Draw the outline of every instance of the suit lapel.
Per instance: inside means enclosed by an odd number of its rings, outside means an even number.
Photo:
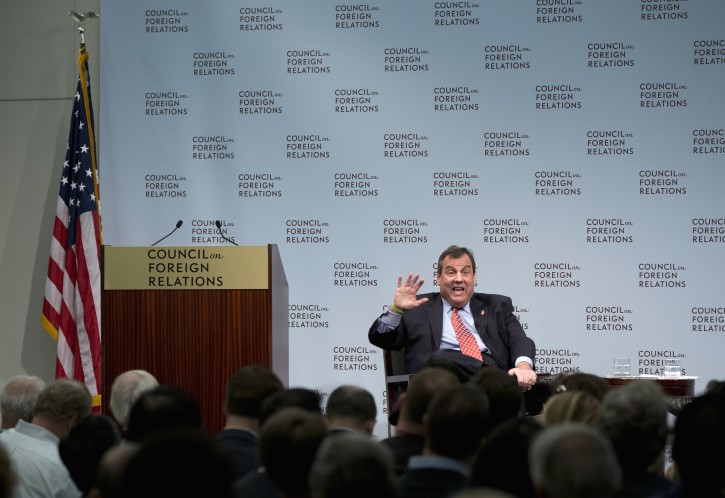
[[[441,349],[440,347],[442,336],[442,330],[443,310],[442,299],[439,293],[438,295],[428,301],[426,311],[435,345],[435,350]]]
[[[481,298],[474,295],[470,302],[470,306],[476,328],[479,335],[492,354],[494,353],[493,347],[493,342],[490,338],[487,331],[489,309],[487,304],[485,304]]]

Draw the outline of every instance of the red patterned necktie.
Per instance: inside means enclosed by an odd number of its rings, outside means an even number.
[[[458,308],[453,307],[452,310],[452,323],[462,354],[481,360],[482,360],[482,355],[477,342],[473,335],[464,324],[458,313]]]

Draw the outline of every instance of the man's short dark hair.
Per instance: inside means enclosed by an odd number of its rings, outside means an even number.
[[[229,379],[226,386],[225,410],[228,415],[244,416],[255,419],[259,418],[263,401],[269,396],[284,389],[283,383],[273,371],[261,365],[248,365],[237,370]]]
[[[260,460],[271,482],[286,495],[306,495],[309,491],[308,475],[318,448],[328,433],[328,428],[322,414],[292,406],[283,408],[272,414],[262,427],[258,444]]]
[[[160,431],[184,428],[202,430],[202,415],[198,401],[188,392],[175,386],[161,385],[143,393],[134,404],[130,412],[127,439],[133,441],[140,442]]]
[[[272,394],[263,402],[259,417],[259,424],[263,425],[268,418],[276,412],[283,408],[292,407],[296,407],[322,415],[321,404],[321,397],[319,393],[310,389],[298,387],[282,389],[281,391]]]
[[[435,453],[455,459],[462,459],[476,452],[480,446],[484,437],[490,432],[489,411],[490,407],[487,395],[480,389],[467,384],[445,389],[437,393],[432,400],[427,412],[427,422],[426,445],[432,449]]]
[[[357,420],[371,420],[376,418],[377,414],[377,409],[374,398],[370,392],[360,387],[352,385],[344,385],[338,387],[332,391],[328,399],[326,410],[328,417],[350,417]]]
[[[410,382],[405,393],[405,415],[411,421],[419,424],[423,422],[423,417],[427,410],[431,400],[438,391],[455,386],[460,385],[460,381],[454,373],[447,369],[436,367],[426,367],[415,375]]]
[[[476,273],[476,266],[475,259],[471,250],[467,248],[455,245],[451,245],[442,252],[438,259],[437,270],[437,274],[439,277],[442,273],[442,263],[445,258],[449,257],[453,259],[458,259],[467,255],[470,258],[473,272]]]

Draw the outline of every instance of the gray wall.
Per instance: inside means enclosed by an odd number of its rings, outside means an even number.
[[[37,375],[47,381],[53,380],[55,369],[55,343],[40,325],[40,318],[48,260],[48,255],[61,169],[69,130],[70,115],[78,74],[76,67],[80,37],[76,23],[68,14],[70,10],[99,12],[99,0],[78,1],[60,0],[4,0],[0,28],[0,118],[0,290],[0,386],[15,375],[23,373]],[[91,87],[97,122],[100,118],[99,100],[99,19],[91,19],[84,23],[86,44],[90,57]],[[102,133],[99,129],[97,133],[100,148]]]

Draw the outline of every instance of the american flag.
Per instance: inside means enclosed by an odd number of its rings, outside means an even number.
[[[63,165],[51,244],[41,321],[45,330],[57,341],[56,378],[72,378],[85,383],[92,395],[94,410],[98,411],[101,404],[101,280],[100,263],[101,229],[94,135],[94,123],[88,72],[88,55],[82,45],[78,60],[79,77],[75,97],[65,160]]]

